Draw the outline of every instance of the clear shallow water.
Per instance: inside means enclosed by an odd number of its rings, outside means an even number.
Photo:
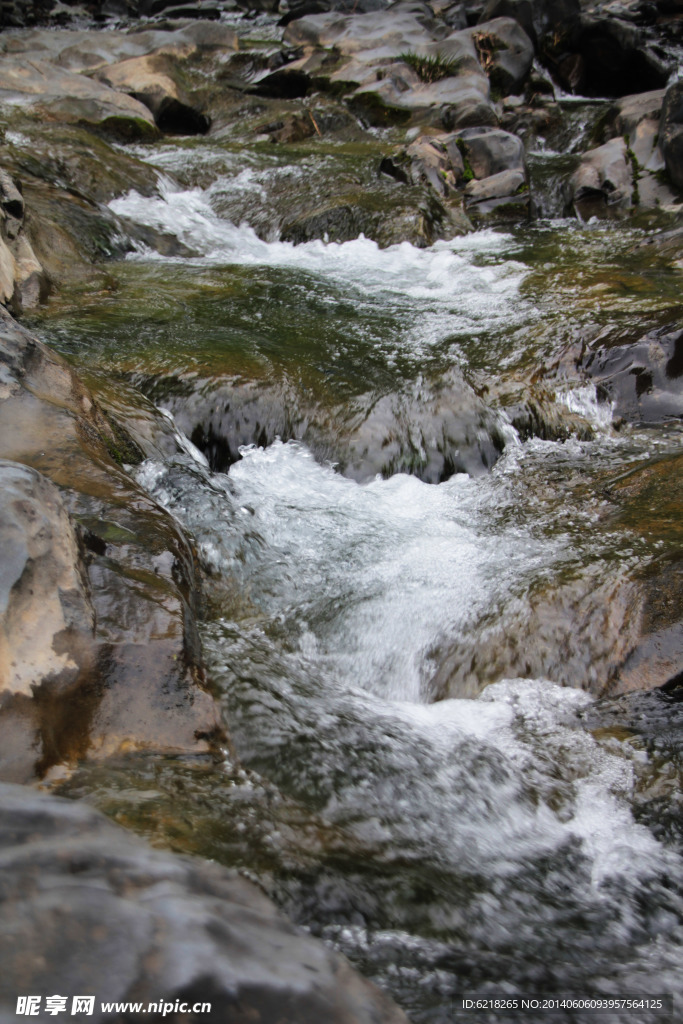
[[[53,308],[42,330],[97,372],[122,373],[178,416],[204,383],[287,380],[296,404],[310,391],[330,407],[368,394],[430,401],[449,373],[461,381],[447,405],[473,394],[496,415],[506,449],[492,471],[475,479],[459,473],[434,486],[402,473],[361,483],[344,477],[300,440],[246,447],[228,473],[213,473],[182,436],[176,457],[149,459],[136,470],[137,480],[179,519],[195,540],[210,604],[202,635],[212,681],[221,691],[238,767],[201,772],[181,763],[162,765],[143,799],[134,792],[149,769],[132,760],[93,794],[105,806],[110,798],[141,831],[247,869],[300,921],[342,950],[398,999],[419,1024],[452,1021],[455,998],[476,994],[683,994],[680,971],[683,919],[679,848],[662,843],[632,816],[634,792],[646,755],[626,742],[599,743],[581,724],[593,701],[581,688],[601,688],[617,643],[632,641],[635,575],[681,545],[668,519],[658,526],[651,499],[615,498],[615,480],[667,464],[681,448],[678,429],[613,431],[610,407],[572,379],[550,378],[547,401],[593,430],[592,440],[520,440],[508,421],[505,396],[533,390],[530,378],[579,331],[636,332],[673,312],[674,277],[638,254],[639,235],[562,224],[542,226],[530,235],[483,232],[421,251],[406,244],[382,250],[365,238],[342,244],[271,242],[218,216],[224,174],[213,188],[167,189],[158,198],[125,197],[112,205],[118,215],[179,239],[188,252],[168,257],[140,248],[119,271],[120,292],[107,305]],[[630,1022],[634,1016],[615,1013],[601,1019]],[[184,836],[183,816],[193,823],[192,839]],[[577,1010],[559,1019],[593,1020]]]

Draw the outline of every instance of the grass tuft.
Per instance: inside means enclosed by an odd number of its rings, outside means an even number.
[[[423,82],[430,83],[449,77],[456,76],[459,72],[461,63],[460,59],[443,57],[439,55],[433,56],[423,56],[410,52],[399,54],[398,59],[412,68]]]

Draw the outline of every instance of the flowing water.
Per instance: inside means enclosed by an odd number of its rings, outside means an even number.
[[[38,324],[43,336],[89,371],[104,400],[134,424],[136,402],[175,438],[130,472],[195,538],[209,602],[202,637],[211,680],[223,700],[232,746],[224,765],[140,756],[79,770],[65,791],[84,794],[158,843],[207,855],[247,871],[296,919],[339,949],[397,999],[415,1023],[513,1020],[507,1011],[462,1011],[460,999],[490,995],[682,996],[683,904],[680,831],[644,809],[679,786],[680,744],[655,755],[632,729],[599,727],[590,717],[636,637],[641,589],[678,561],[680,526],[672,485],[680,458],[680,425],[614,427],[612,407],[588,384],[562,369],[567,348],[587,341],[634,338],[679,316],[681,269],[643,245],[643,231],[608,225],[549,220],[505,233],[487,230],[419,250],[406,243],[381,249],[372,241],[285,243],[262,213],[277,196],[308,186],[310,167],[258,149],[251,155],[204,142],[139,152],[160,169],[157,197],[129,194],[110,205],[135,243],[127,260],[110,268],[117,289],[87,300],[53,302]],[[593,1014],[568,1009],[513,1019],[584,1021]],[[600,1015],[614,1022],[663,1019],[642,1008]]]

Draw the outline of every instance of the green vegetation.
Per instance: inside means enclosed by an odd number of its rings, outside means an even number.
[[[415,53],[407,52],[399,55],[398,59],[412,68],[423,82],[430,83],[449,77],[453,77],[458,74],[462,63],[461,59],[444,57],[440,55],[430,56],[422,56]]]
[[[456,144],[462,156],[464,168],[463,181],[467,182],[472,181],[475,177],[474,173],[468,158],[466,145],[463,139],[457,138]]]
[[[638,182],[642,175],[640,166],[636,156],[630,145],[630,140],[629,135],[624,135],[624,139],[626,146],[626,155],[631,165],[632,170],[633,186],[632,202],[634,206],[639,205],[640,199]]]

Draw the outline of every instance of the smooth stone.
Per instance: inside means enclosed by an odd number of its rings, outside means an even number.
[[[191,1021],[210,1016],[224,1024],[238,1024],[247,1020],[270,1024],[286,1020],[307,1024],[405,1024],[408,1019],[389,997],[360,976],[343,957],[285,919],[255,885],[217,864],[152,849],[90,807],[25,788],[0,784],[0,903],[2,910],[0,929],[0,1018],[14,1016],[20,994],[96,993],[92,1024],[111,1018],[100,1010],[102,1001],[211,1003],[211,1014],[191,1014]]]

